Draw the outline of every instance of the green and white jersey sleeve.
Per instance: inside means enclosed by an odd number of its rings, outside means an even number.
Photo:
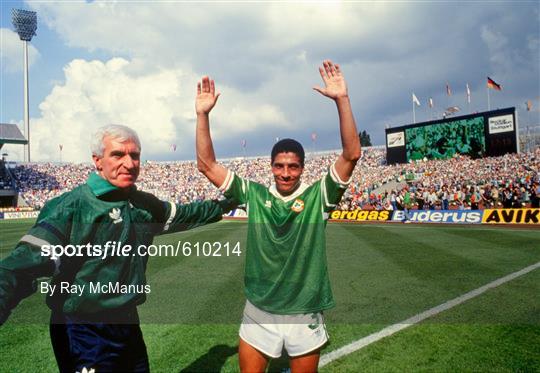
[[[184,205],[167,202],[164,203],[166,220],[163,226],[163,230],[159,234],[164,234],[188,230],[221,220],[226,210],[223,206],[227,201],[221,201],[205,200],[207,201],[196,202]]]
[[[328,214],[340,200],[348,184],[338,178],[333,164],[324,177],[310,186],[303,184],[292,194],[284,197],[279,194],[274,186],[268,188],[260,184],[248,181],[230,172],[221,188],[226,197],[235,199],[246,204],[248,212],[248,231],[246,255],[245,284],[245,292],[249,301],[265,311],[277,314],[293,314],[315,312],[333,307],[334,303],[327,270],[325,226],[327,222]]]
[[[325,212],[328,212],[334,210],[336,206],[340,201],[344,193],[348,187],[350,183],[351,179],[344,181],[340,178],[337,172],[334,163],[330,167],[328,172],[321,181],[322,185],[321,188],[323,201],[324,203],[323,207]]]

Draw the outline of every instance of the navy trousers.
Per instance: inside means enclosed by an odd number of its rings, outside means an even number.
[[[123,314],[122,321],[127,321],[131,323],[113,323],[96,321],[92,319],[59,313],[53,313],[50,326],[50,334],[53,348],[60,372],[82,372],[85,367],[89,372],[93,367],[96,372],[149,372],[149,366],[147,353],[141,330],[138,323],[138,317],[134,309],[135,315]]]

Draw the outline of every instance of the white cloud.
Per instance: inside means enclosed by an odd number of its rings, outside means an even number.
[[[212,131],[213,136],[222,138],[234,135],[241,135],[245,136],[263,127],[282,127],[288,123],[285,116],[277,107],[267,104],[262,104],[255,106],[248,106],[244,105],[235,105],[228,111],[220,115],[216,113],[216,121]]]
[[[58,145],[63,144],[62,160],[66,161],[85,162],[90,160],[89,145],[90,135],[100,126],[110,123],[121,123],[134,128],[140,135],[143,148],[143,159],[154,159],[162,157],[170,148],[171,144],[177,144],[179,154],[184,149],[192,147],[194,142],[194,93],[197,79],[192,72],[185,72],[179,69],[159,70],[143,74],[130,71],[131,61],[119,58],[114,58],[106,62],[74,60],[64,68],[65,83],[56,86],[40,105],[41,116],[31,120],[32,161],[55,161],[59,160]],[[285,125],[286,121],[283,113],[275,106],[258,102],[228,87],[222,87],[229,98],[224,102],[219,102],[214,116],[218,119],[213,124],[213,132],[223,140],[239,133],[267,126]]]
[[[23,43],[15,32],[9,29],[4,28],[0,28],[0,36],[1,46],[0,51],[1,71],[8,73],[18,72],[23,70]],[[30,42],[28,45],[28,61],[30,68],[40,56],[39,52]]]
[[[50,94],[40,105],[41,116],[31,121],[32,158],[36,160],[58,160],[58,145],[63,144],[63,160],[76,161],[90,161],[89,144],[90,135],[99,127],[109,123],[123,123],[133,128],[141,134],[144,151],[148,153],[157,152],[170,146],[170,139],[176,137],[176,130],[173,120],[176,111],[170,102],[179,96],[182,71],[158,71],[144,76],[134,77],[125,72],[129,62],[125,59],[115,58],[106,62],[96,61],[74,60],[65,67],[65,83],[54,87]],[[159,125],[159,131],[154,130]]]

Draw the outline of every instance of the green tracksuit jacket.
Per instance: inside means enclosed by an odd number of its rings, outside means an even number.
[[[69,283],[80,286],[86,285],[82,294],[61,294],[58,290],[47,298],[48,308],[70,314],[90,314],[140,305],[146,300],[146,282],[145,273],[148,257],[138,253],[137,246],[151,244],[155,235],[185,230],[220,220],[224,212],[228,211],[229,201],[207,201],[181,205],[165,202],[150,194],[133,189],[127,196],[94,172],[85,184],[48,202],[41,211],[36,222],[27,235],[23,236],[12,253],[0,262],[0,325],[6,320],[11,310],[23,299],[36,291],[36,278],[52,276],[51,284]],[[133,248],[129,255],[109,255],[105,258],[88,255],[85,247],[82,256],[60,256],[54,260],[49,256],[43,256],[46,245],[89,245],[104,248],[108,242],[121,246],[129,245]],[[112,284],[112,292],[90,292],[90,283]],[[130,285],[131,291],[121,292]]]

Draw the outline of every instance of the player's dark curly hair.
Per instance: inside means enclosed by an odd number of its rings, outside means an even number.
[[[305,154],[303,146],[297,141],[292,139],[287,138],[279,141],[273,146],[271,153],[271,163],[273,164],[277,154],[282,153],[290,152],[295,154],[299,157],[302,167],[304,167]]]

